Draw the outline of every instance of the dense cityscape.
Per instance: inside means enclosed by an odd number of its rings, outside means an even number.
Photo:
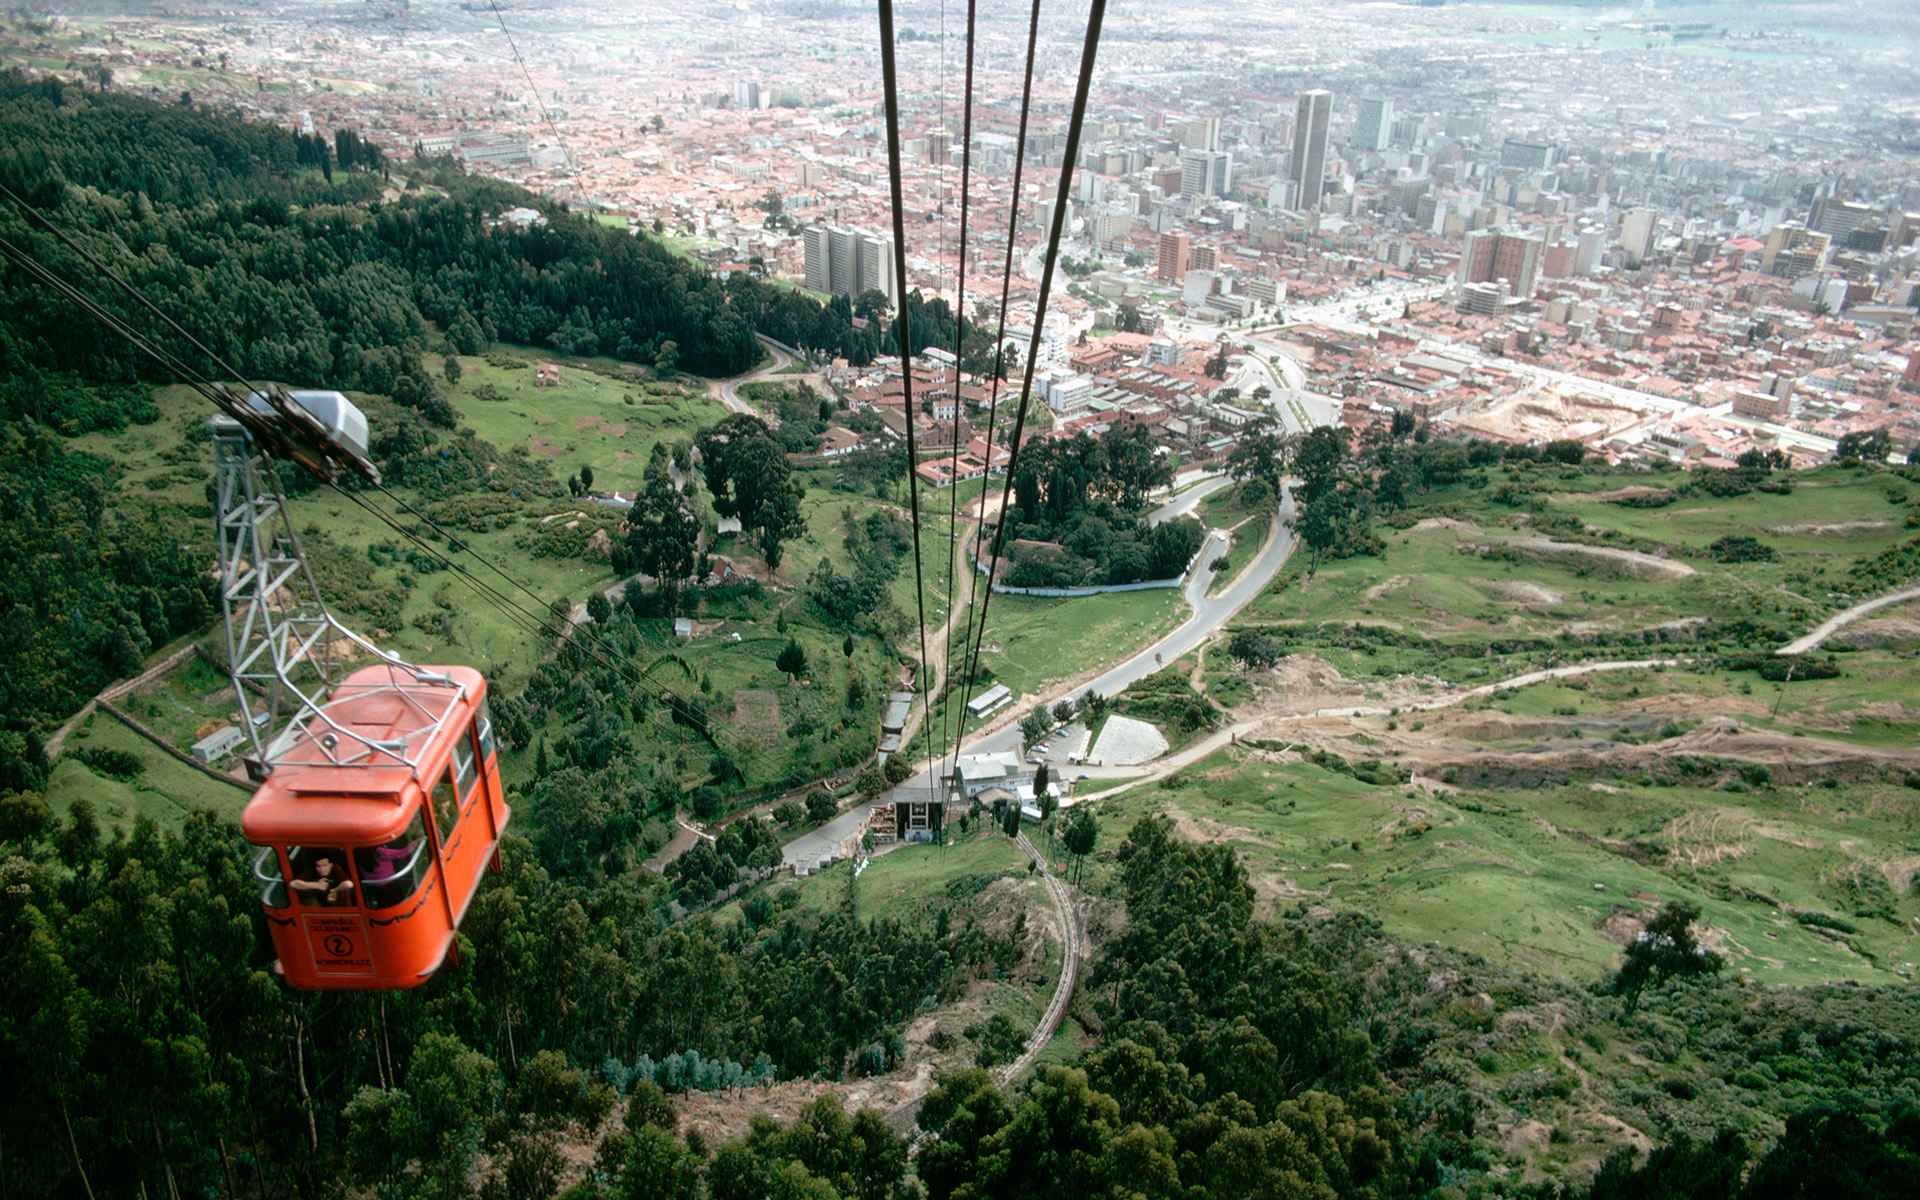
[[[1122,9],[1108,25],[1062,245],[1073,278],[1047,314],[1038,385],[1062,430],[1139,422],[1190,459],[1226,453],[1254,388],[1291,429],[1335,404],[1354,428],[1389,410],[1409,412],[1437,434],[1526,441],[1571,436],[1611,458],[1730,464],[1746,451],[1778,449],[1802,465],[1825,460],[1843,435],[1885,430],[1898,453],[1914,445],[1916,257],[1915,97],[1897,91],[1904,40],[1862,45],[1787,21],[1703,12],[1396,8],[1375,27],[1375,9],[1330,5],[1296,11],[1238,10],[1232,40],[1187,34],[1180,23]],[[813,5],[715,6],[709,19],[564,6],[481,12],[447,6],[304,10],[291,26],[263,17],[196,27],[131,16],[101,23],[104,45],[81,48],[131,90],[198,69],[201,98],[324,135],[349,128],[396,160],[444,154],[605,215],[675,234],[717,272],[752,271],[827,293],[997,301],[1010,211],[1017,251],[1005,337],[1026,344],[1059,177],[1077,31],[1043,23],[1020,197],[1012,196],[1024,29],[1005,13],[982,22],[970,160],[960,144],[962,52],[934,9],[901,13],[908,280],[896,281],[872,12]],[[963,164],[972,215],[963,281],[957,229]],[[1232,348],[1232,380],[1201,375],[1218,342]],[[864,373],[880,395],[892,362]]]

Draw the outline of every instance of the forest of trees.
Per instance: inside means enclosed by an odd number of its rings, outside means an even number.
[[[1177,518],[1149,527],[1141,515],[1149,492],[1170,482],[1173,469],[1144,428],[1123,425],[1098,438],[1082,433],[1066,439],[1033,440],[1023,447],[1012,480],[1013,496],[1006,521],[1007,557],[1013,564],[1004,581],[1015,586],[1056,587],[1128,583],[1179,576],[1205,539],[1204,529],[1194,517]]]
[[[55,1197],[106,1195],[306,1196],[355,1187],[393,1196],[554,1196],[567,1141],[600,1147],[574,1197],[1037,1197],[1067,1195],[1251,1197],[1588,1196],[1588,1188],[1487,1174],[1503,1143],[1483,1123],[1465,1059],[1493,1017],[1476,997],[1491,991],[1502,1010],[1553,1011],[1596,1048],[1617,1037],[1660,1064],[1694,1060],[1697,1073],[1614,1099],[1666,1145],[1648,1160],[1611,1159],[1590,1196],[1798,1197],[1812,1178],[1831,1196],[1905,1197],[1920,1166],[1920,1018],[1906,986],[1775,991],[1706,975],[1649,986],[1631,1014],[1606,980],[1585,991],[1520,976],[1466,953],[1402,947],[1363,916],[1255,918],[1253,890],[1231,846],[1183,844],[1158,817],[1139,821],[1114,855],[1128,923],[1091,964],[1073,1013],[1097,1044],[1071,1067],[1048,1066],[1010,1092],[975,1068],[948,1070],[917,1115],[929,1138],[910,1164],[905,1142],[872,1113],[847,1114],[831,1096],[810,1104],[789,1128],[756,1116],[747,1135],[717,1146],[685,1133],[661,1088],[744,1086],[759,1079],[886,1072],[900,1061],[899,1023],[1010,965],[1008,939],[986,934],[966,899],[945,899],[931,920],[863,919],[848,902],[827,912],[797,907],[793,888],[756,889],[734,923],[662,918],[667,884],[645,873],[575,875],[542,867],[549,828],[505,842],[505,875],[483,889],[461,935],[461,959],[414,993],[294,993],[276,985],[238,831],[201,814],[170,835],[145,822],[109,835],[84,802],[58,822],[0,805],[0,1058],[12,1095],[0,1112],[0,1166],[10,1193]],[[680,875],[694,889],[712,864],[692,863]],[[745,832],[715,853],[751,852]]]

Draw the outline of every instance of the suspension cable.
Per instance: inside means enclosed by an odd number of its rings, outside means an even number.
[[[496,0],[488,0],[517,63],[521,68],[540,113],[567,158],[570,171],[576,166],[572,153],[545,105],[524,58],[519,51],[516,43],[505,22]]]
[[[18,247],[0,239],[0,254],[22,268],[28,275],[78,307],[220,409],[229,411],[234,407],[216,381],[170,351],[156,345],[118,316]],[[544,620],[357,493],[327,479],[328,486],[465,580],[481,599],[495,606],[512,625],[537,638],[551,632]],[[217,364],[242,387],[252,386],[231,367],[156,308],[119,276],[10,192],[4,194],[32,214],[111,281],[136,298]],[[691,719],[695,713],[688,702],[668,688],[634,672],[590,642],[580,646],[590,658],[680,716]],[[372,486],[442,536],[466,549],[465,543],[381,483]],[[480,559],[510,584],[538,602],[539,596],[484,557]],[[747,755],[764,767],[772,763],[764,754],[752,749]],[[741,747],[733,746],[729,750],[738,756]]]
[[[968,566],[975,571],[986,523],[998,405],[1004,373],[1004,348],[1014,250],[1018,240],[1019,212],[1040,13],[1040,0],[1033,0],[1029,25],[1011,202],[989,389],[989,409],[985,451],[987,472],[980,497],[981,519],[976,528]],[[984,607],[976,630],[971,609],[962,648],[966,663],[962,687],[962,713],[971,695],[986,627]],[[961,718],[962,733],[955,736],[954,763],[956,768],[965,717]],[[992,575],[987,580],[990,594]],[[1004,502],[1000,520],[1004,521]],[[970,641],[971,655],[966,653]]]
[[[886,121],[889,144],[889,175],[893,208],[895,287],[900,294],[897,326],[899,330],[908,461],[908,488],[912,529],[921,668],[915,683],[923,704],[923,725],[931,722],[930,698],[933,681],[927,680],[928,664],[917,466],[917,448],[912,401],[912,345],[906,277],[904,208],[892,0],[878,0]]]
[[[966,59],[963,95],[961,189],[958,254],[956,272],[956,315],[952,460],[957,467],[961,450],[958,441],[963,399],[959,369],[966,331],[966,277],[970,199],[971,128],[973,105],[977,0],[967,0]],[[940,647],[945,668],[942,692],[951,694],[953,678],[953,621],[961,615],[955,564],[962,554],[957,502],[959,483],[956,478],[950,486],[949,541],[947,560],[948,619],[944,646]],[[955,720],[951,704],[942,704],[941,745],[945,745],[951,728],[956,757],[963,723]],[[966,614],[967,629],[971,628],[971,609]],[[964,664],[966,641],[961,642]]]
[[[994,540],[991,564],[987,573],[987,593],[982,600],[980,629],[983,635],[1008,524],[1008,512],[1020,455],[1025,448],[1023,434],[1039,347],[1078,155],[1106,0],[1091,0],[1078,81],[1068,128],[1065,155],[1052,218],[1045,261],[1019,397],[1011,449]]]

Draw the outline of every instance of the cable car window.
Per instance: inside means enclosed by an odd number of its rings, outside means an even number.
[[[417,811],[407,830],[399,837],[382,846],[357,848],[354,853],[366,907],[375,909],[395,906],[412,896],[423,882],[431,861],[430,844],[426,836],[424,814]]]
[[[285,908],[290,902],[286,881],[277,852],[271,847],[261,847],[253,862],[253,874],[260,887],[260,899],[263,906],[271,908]]]
[[[440,776],[432,794],[433,812],[439,841],[443,852],[450,845],[459,815],[459,803],[453,776],[450,769]]]
[[[452,749],[452,759],[457,779],[459,794],[463,799],[470,795],[475,777],[475,769],[473,753],[464,730],[461,735],[454,741]]]
[[[288,858],[295,875],[288,885],[304,906],[349,906],[358,903],[346,853],[336,848],[289,847]]]
[[[477,735],[480,754],[482,761],[492,757],[495,753],[494,737],[489,708],[486,701],[482,700],[476,712],[474,724]]]

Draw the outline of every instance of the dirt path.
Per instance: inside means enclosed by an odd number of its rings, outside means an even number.
[[[1795,655],[1808,652],[1816,648],[1836,632],[1859,618],[1893,605],[1920,599],[1920,588],[1909,588],[1860,603],[1828,619],[1809,633],[1787,644],[1775,652],[1780,655]]]
[[[103,689],[78,712],[59,727],[45,742],[45,755],[50,762],[60,755],[65,740],[75,728],[95,711],[99,703],[117,700],[164,675],[196,652],[197,644],[190,642],[175,651],[160,662],[131,678],[114,683]]]

